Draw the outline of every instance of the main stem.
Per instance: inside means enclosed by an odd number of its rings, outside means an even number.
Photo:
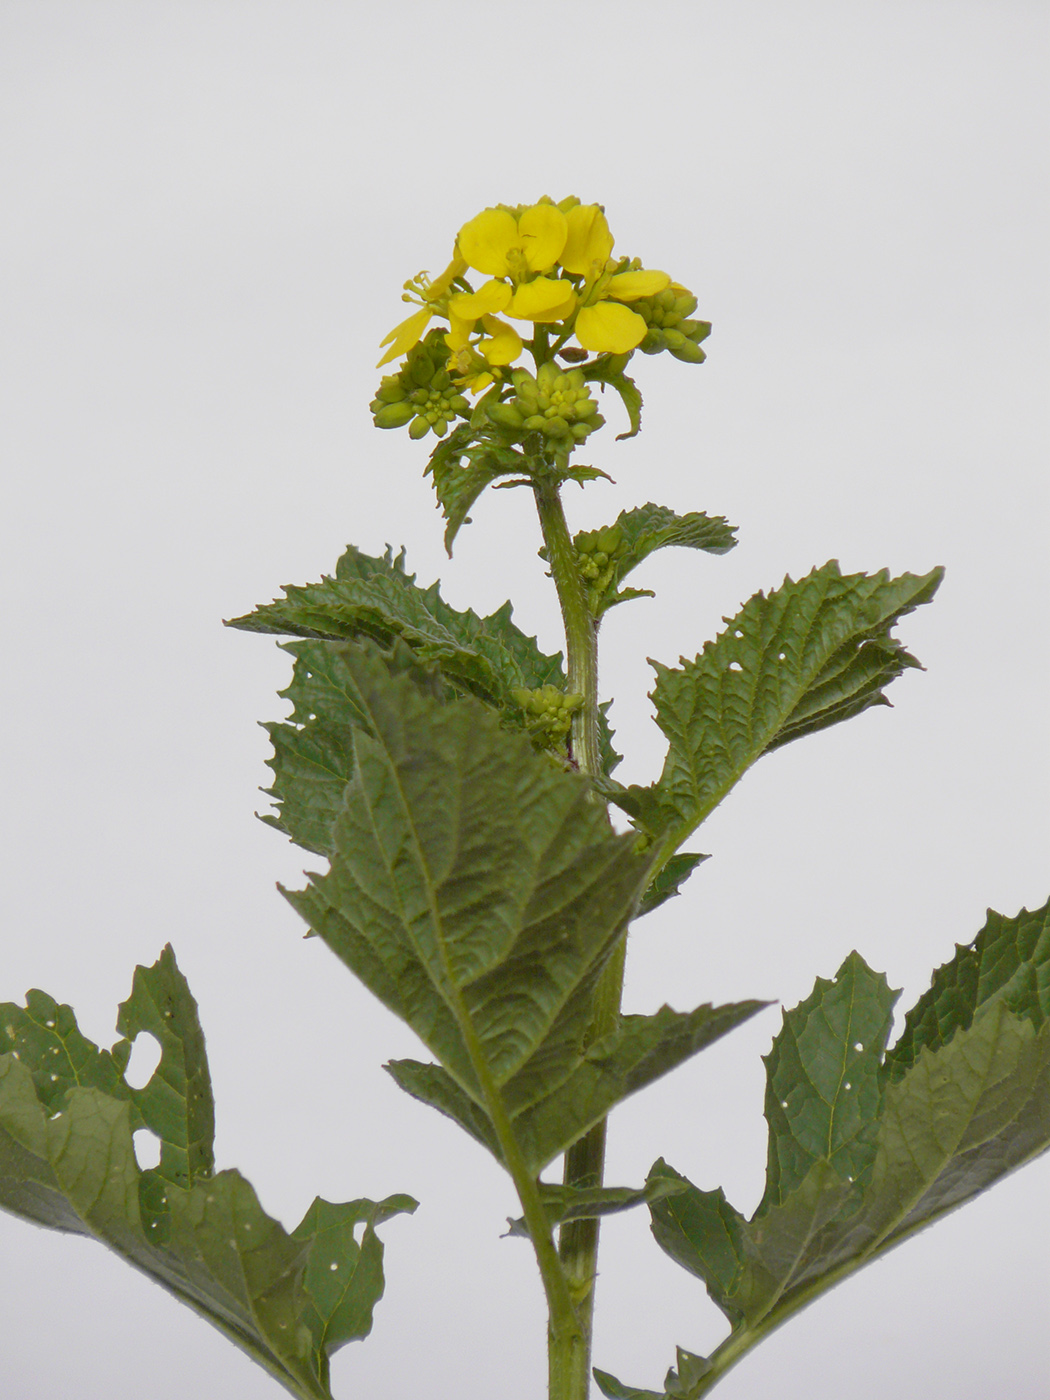
[[[572,759],[581,772],[594,775],[601,771],[598,734],[597,627],[587,602],[586,590],[568,528],[555,477],[539,468],[533,475],[533,486],[546,550],[562,613],[566,637],[568,693],[581,695],[583,703],[574,713],[570,739]],[[559,1255],[576,1307],[581,1332],[560,1343],[552,1336],[550,1349],[549,1400],[586,1400],[590,1392],[594,1291],[599,1240],[598,1219],[574,1221],[562,1226],[559,1237]],[[603,1119],[564,1154],[564,1184],[579,1187],[598,1187],[603,1181],[607,1123]],[[598,983],[587,1039],[589,1043],[614,1029],[620,1012],[626,946],[621,942]]]

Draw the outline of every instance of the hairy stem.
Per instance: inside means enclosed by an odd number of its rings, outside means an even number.
[[[574,713],[570,741],[571,757],[582,773],[595,774],[601,771],[598,735],[597,626],[587,604],[586,590],[567,525],[556,481],[540,470],[534,474],[534,492],[548,558],[563,617],[566,637],[568,692],[581,695],[584,704]],[[587,1400],[590,1390],[592,1329],[599,1234],[598,1219],[571,1222],[560,1228],[559,1254],[580,1322],[581,1337],[550,1349],[550,1400]],[[602,1121],[581,1138],[565,1155],[564,1181],[567,1185],[595,1187],[603,1183],[607,1123]],[[607,966],[598,985],[587,1041],[592,1041],[614,1029],[620,1013],[625,946],[622,942]]]

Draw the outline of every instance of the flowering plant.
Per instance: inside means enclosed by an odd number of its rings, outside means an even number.
[[[523,1212],[509,1232],[531,1243],[548,1306],[549,1400],[586,1400],[592,1379],[613,1400],[699,1400],[757,1343],[828,1288],[1050,1146],[1050,906],[989,922],[939,970],[889,1046],[895,994],[856,952],[784,1017],[766,1060],[767,1174],[764,1198],[750,1219],[659,1157],[640,1186],[608,1185],[603,1172],[610,1110],[764,1009],[759,999],[631,1016],[620,1009],[628,926],[677,894],[704,857],[685,844],[762,754],[885,703],[885,688],[916,661],[892,633],[899,619],[933,597],[941,575],[842,574],[834,561],[749,600],[694,660],[656,668],[655,719],[668,744],[662,773],[650,784],[623,786],[598,684],[597,643],[605,610],[646,595],[623,580],[653,552],[671,546],[724,555],[736,542],[724,517],[641,504],[602,528],[569,533],[560,488],[605,475],[573,456],[605,423],[593,391],[614,390],[638,433],[642,398],[627,369],[636,350],[699,365],[709,328],[686,287],[630,258],[617,258],[603,208],[571,199],[486,209],[461,227],[446,271],[405,284],[418,308],[384,340],[386,374],[371,405],[377,426],[437,438],[427,468],[445,518],[448,549],[487,485],[531,491],[565,628],[565,664],[515,627],[508,604],[486,618],[455,610],[406,571],[403,555],[368,556],[351,547],[320,583],[295,588],[230,625],[292,638],[291,715],[272,726],[274,826],[329,865],[286,898],[349,970],[415,1031],[434,1059],[386,1065],[398,1086],[458,1124],[511,1177]],[[407,1195],[314,1204],[291,1232],[268,1216],[239,1171],[214,1171],[214,1109],[197,1007],[168,947],[153,967],[137,969],[113,1048],[102,1051],[79,1032],[72,1011],[38,990],[0,1008],[0,1205],[36,1223],[101,1239],[220,1329],[296,1397],[327,1400],[331,1354],[368,1333],[384,1284],[379,1226],[417,1206]],[[647,1208],[659,1247],[703,1284],[730,1324],[727,1338],[707,1357],[680,1349],[660,1389],[638,1389],[591,1365],[591,1336],[601,1219],[632,1207]],[[159,1041],[160,1064],[142,1089],[127,1082],[131,1043],[142,1034]],[[160,1139],[157,1165],[139,1165],[136,1136]]]

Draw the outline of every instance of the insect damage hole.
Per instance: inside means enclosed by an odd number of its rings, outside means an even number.
[[[154,1133],[147,1129],[137,1129],[133,1135],[133,1145],[136,1161],[140,1170],[147,1170],[159,1166],[161,1155],[161,1141]]]
[[[132,1045],[130,1057],[124,1076],[126,1082],[132,1089],[144,1089],[149,1082],[161,1060],[161,1045],[155,1036],[148,1032],[139,1032]]]

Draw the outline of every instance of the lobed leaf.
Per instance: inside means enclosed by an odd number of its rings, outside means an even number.
[[[673,849],[698,826],[760,756],[804,734],[817,731],[886,701],[882,689],[907,668],[919,664],[890,633],[898,619],[932,597],[943,573],[938,569],[925,576],[842,575],[834,561],[797,582],[788,579],[780,590],[752,597],[728,627],[693,660],[674,670],[655,663],[657,683],[653,693],[657,722],[670,743],[663,771],[652,787],[621,789],[614,800]]]
[[[424,667],[435,667],[456,690],[498,707],[512,708],[511,691],[517,687],[537,688],[549,683],[564,686],[561,655],[543,655],[533,638],[526,637],[512,622],[509,602],[486,618],[453,609],[441,598],[437,583],[423,590],[405,570],[403,552],[394,559],[390,550],[377,559],[363,554],[350,546],[337,565],[335,574],[314,585],[284,587],[285,597],[226,624],[245,630],[345,642],[368,638],[387,648],[401,640]]]
[[[416,1208],[408,1196],[336,1205],[318,1200],[293,1236],[264,1213],[250,1184],[234,1170],[213,1174],[213,1113],[207,1062],[195,1004],[169,946],[151,968],[136,968],[131,996],[120,1008],[118,1028],[129,1037],[148,1031],[161,1043],[161,1061],[146,1087],[134,1090],[123,1078],[131,1043],[124,1039],[110,1052],[100,1051],[80,1034],[71,1010],[39,992],[28,993],[26,1010],[8,1004],[0,1008],[0,1206],[38,1225],[99,1239],[213,1324],[295,1396],[329,1400],[328,1357],[340,1344],[367,1333],[372,1309],[383,1291],[382,1252],[373,1227],[388,1215]],[[162,1138],[160,1167],[143,1172],[136,1162],[132,1133],[143,1126]],[[365,1222],[360,1246],[353,1239],[352,1226]]]
[[[639,907],[639,916],[648,913],[679,894],[682,885],[700,863],[710,858],[708,854],[698,854],[681,852],[670,857],[658,871],[647,887]]]
[[[514,448],[484,433],[484,429],[473,423],[464,423],[457,428],[434,449],[426,470],[432,477],[438,501],[447,523],[444,541],[447,552],[451,558],[454,540],[463,524],[470,523],[469,511],[485,488],[502,477],[520,475],[527,465],[521,453]]]
[[[969,1028],[978,1010],[994,997],[1039,1029],[1050,1016],[1050,903],[1031,913],[1024,908],[1015,919],[1007,919],[989,909],[986,923],[971,945],[957,947],[956,957],[935,972],[930,988],[908,1014],[903,1031],[890,1056],[890,1072],[897,1078],[913,1064],[923,1046],[946,1043],[958,1028]]]
[[[632,836],[615,836],[586,782],[536,754],[526,739],[500,729],[497,718],[477,704],[442,705],[388,668],[375,649],[348,648],[343,656],[367,720],[354,731],[355,767],[335,829],[330,871],[288,898],[310,925],[379,999],[411,1025],[441,1062],[441,1067],[402,1062],[389,1067],[401,1085],[452,1117],[487,1146],[503,1148],[494,1123],[508,1118],[524,1160],[537,1172],[626,1096],[755,1013],[760,1003],[623,1019],[615,1034],[588,1048],[584,1042],[595,983],[631,917],[647,878],[648,860],[635,852]]]
[[[728,525],[724,517],[711,517],[702,512],[690,512],[681,517],[668,508],[650,503],[621,513],[613,524],[621,533],[621,551],[611,560],[612,576],[599,605],[599,615],[609,608],[634,596],[642,596],[638,590],[620,588],[623,579],[648,556],[657,550],[673,546],[691,548],[718,555],[728,553],[737,543],[734,528]]]
[[[816,1161],[827,1162],[843,1179],[859,1182],[871,1168],[875,1152],[875,1136],[882,1103],[883,1056],[891,1027],[893,1007],[898,995],[854,952],[846,959],[833,982],[818,978],[812,996],[784,1015],[783,1027],[765,1060],[767,1079],[765,1114],[770,1129],[765,1204],[778,1203],[799,1184]]]
[[[714,1378],[742,1352],[748,1331],[758,1339],[818,1294],[1050,1148],[1050,1024],[1045,1013],[1050,957],[1046,908],[1007,919],[993,912],[976,940],[935,973],[931,987],[912,1010],[897,1046],[881,1055],[893,994],[853,953],[833,983],[819,981],[812,997],[790,1013],[766,1063],[770,1149],[766,1196],[749,1222],[729,1205],[721,1191],[703,1191],[691,1185],[650,1205],[654,1236],[668,1254],[705,1283],[711,1296],[733,1324],[732,1356],[707,1358]],[[683,1184],[686,1179],[660,1160],[648,1180]],[[714,1382],[699,1374],[690,1396],[699,1396]],[[844,1099],[846,1074],[854,1089]]]
[[[637,1205],[651,1203],[666,1196],[675,1194],[685,1188],[672,1180],[648,1180],[641,1188],[613,1187],[586,1187],[544,1182],[539,1183],[540,1193],[551,1227],[577,1220],[602,1218],[607,1215],[620,1213]],[[524,1218],[508,1220],[507,1235],[528,1238],[529,1232]]]
[[[506,1094],[506,1107],[526,1163],[537,1173],[610,1112],[615,1105],[666,1074],[765,1007],[765,1003],[752,1001],[715,1007],[704,1005],[689,1013],[679,1013],[666,1006],[652,1016],[622,1016],[616,1030],[583,1049],[563,1077],[543,1087],[537,1099],[529,1082],[512,1081]],[[385,1067],[403,1089],[447,1115],[502,1161],[502,1153],[493,1127],[482,1107],[441,1067],[404,1060],[391,1062]]]

